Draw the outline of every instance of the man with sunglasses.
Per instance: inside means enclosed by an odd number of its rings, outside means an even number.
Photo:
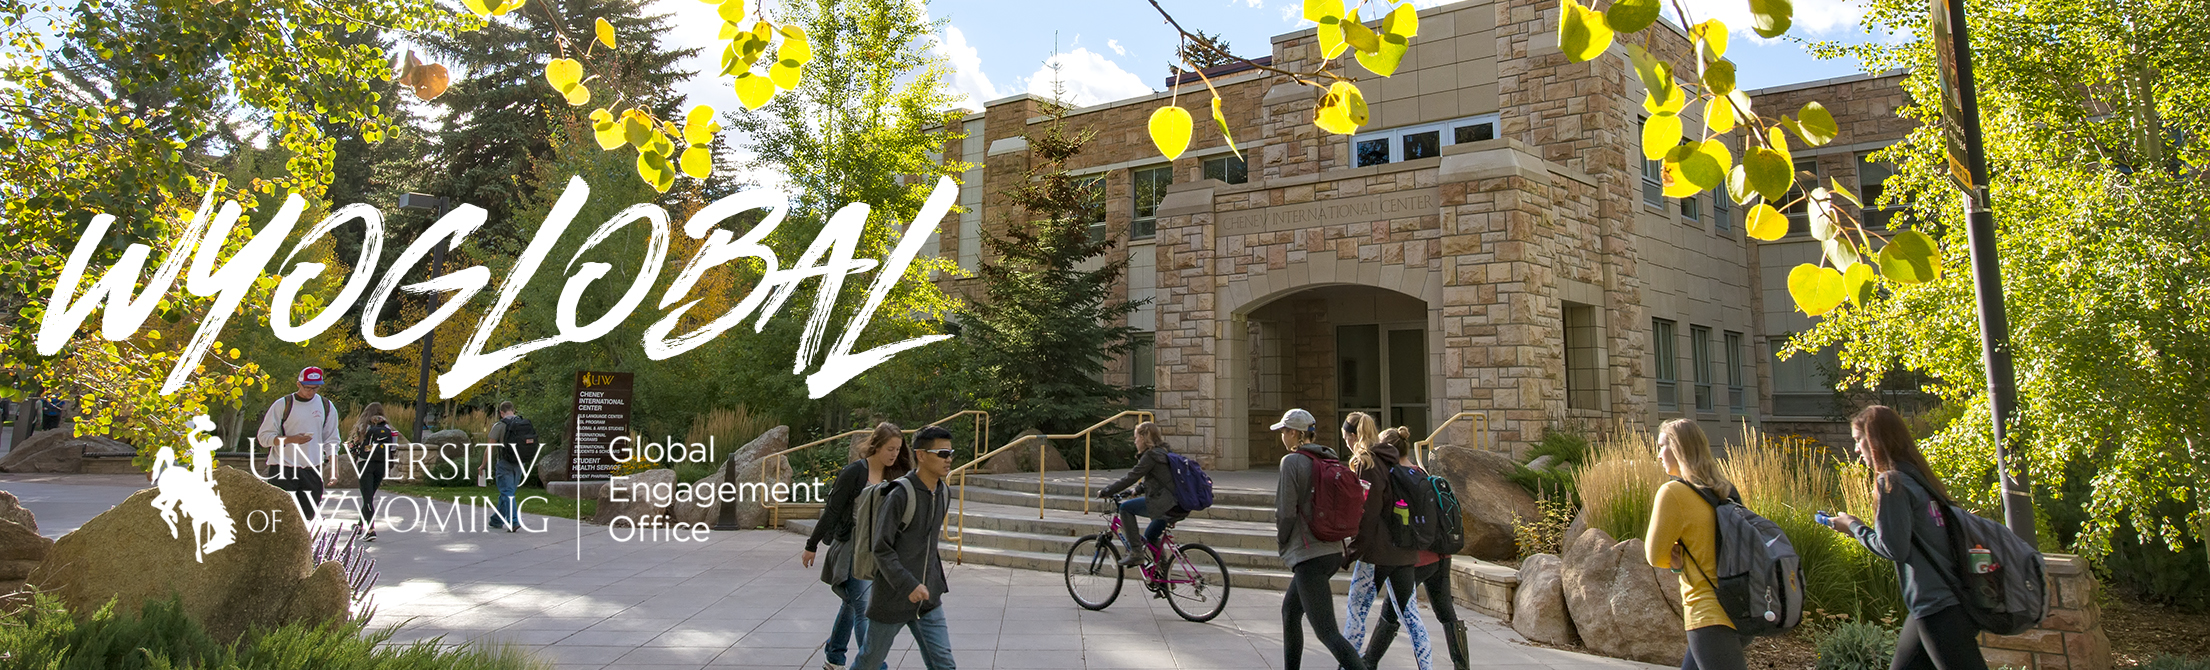
[[[950,497],[942,485],[954,457],[951,432],[943,428],[931,426],[914,435],[914,470],[903,478],[906,485],[888,487],[878,509],[871,549],[876,557],[876,572],[866,617],[869,628],[860,656],[848,668],[878,668],[886,661],[900,627],[911,631],[928,670],[955,670],[948,627],[940,602],[947,585],[938,549],[940,533]]]

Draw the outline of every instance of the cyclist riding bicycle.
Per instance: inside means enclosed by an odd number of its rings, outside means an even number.
[[[1124,566],[1136,566],[1152,559],[1151,550],[1169,523],[1184,518],[1189,514],[1175,500],[1173,472],[1168,456],[1171,451],[1163,441],[1160,430],[1154,422],[1144,422],[1135,427],[1135,440],[1139,458],[1126,475],[1099,492],[1099,497],[1110,499],[1132,485],[1137,486],[1129,492],[1142,495],[1119,503],[1124,540],[1129,549],[1119,563]],[[1138,515],[1152,519],[1139,538],[1135,519]]]

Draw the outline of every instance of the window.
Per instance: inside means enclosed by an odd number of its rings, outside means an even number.
[[[1794,180],[1795,185],[1788,196],[1793,202],[1788,204],[1783,210],[1790,220],[1789,235],[1808,233],[1808,218],[1807,195],[1811,187],[1817,186],[1818,174],[1817,162],[1814,157],[1795,160],[1793,168],[1797,173]],[[1803,176],[1809,172],[1809,177]]]
[[[1133,180],[1133,219],[1131,225],[1131,238],[1149,238],[1155,234],[1157,210],[1165,195],[1166,189],[1172,182],[1172,165],[1135,170],[1132,174]]]
[[[1711,344],[1711,329],[1704,326],[1691,326],[1691,352],[1695,407],[1699,411],[1710,411],[1714,409],[1712,363],[1710,354]]]
[[[1139,393],[1129,399],[1134,408],[1152,408],[1155,403],[1155,389],[1150,388],[1156,386],[1155,343],[1155,333],[1140,333],[1134,337],[1130,355],[1131,367],[1130,386],[1139,389]]]
[[[1861,214],[1862,224],[1869,229],[1885,229],[1889,227],[1891,216],[1904,207],[1882,207],[1877,203],[1883,192],[1885,180],[1894,174],[1893,166],[1887,162],[1871,160],[1869,153],[1859,154],[1857,167],[1859,188],[1857,193],[1864,205]]]
[[[1202,178],[1216,180],[1231,184],[1247,184],[1247,164],[1244,158],[1233,154],[1205,160],[1202,165]]]
[[[1643,200],[1648,207],[1662,207],[1663,198],[1662,175],[1662,162],[1654,160],[1644,160],[1642,172],[1642,192]]]
[[[1489,140],[1496,138],[1497,114],[1485,114],[1450,121],[1365,133],[1355,136],[1351,143],[1356,168],[1440,156],[1444,146]]]
[[[1662,411],[1674,411],[1678,409],[1677,387],[1677,355],[1675,337],[1675,322],[1663,319],[1653,319],[1653,352],[1655,356],[1655,381],[1657,400]]]
[[[1779,358],[1779,353],[1786,349],[1794,333],[1781,333],[1767,338],[1772,355],[1772,413],[1779,416],[1802,417],[1823,417],[1835,413],[1835,393],[1832,381],[1839,370],[1838,357],[1834,348],[1813,352],[1800,352],[1784,360]]]
[[[1567,405],[1569,409],[1599,409],[1602,397],[1601,392],[1605,379],[1600,363],[1602,333],[1596,322],[1596,307],[1589,305],[1568,302],[1563,304],[1563,323],[1565,331],[1565,354]]]
[[[1732,202],[1730,197],[1722,191],[1713,193],[1712,201],[1713,225],[1714,232],[1727,232],[1732,222]]]
[[[1702,210],[1700,197],[1690,196],[1681,199],[1681,214],[1686,222],[1700,222],[1702,218]]]
[[[1084,193],[1085,206],[1080,215],[1080,221],[1088,224],[1092,241],[1104,239],[1106,234],[1105,189],[1105,175],[1075,178],[1075,186]]]
[[[1743,363],[1743,333],[1728,331],[1723,335],[1725,380],[1728,387],[1729,405],[1732,412],[1737,414],[1744,413],[1746,398]]]

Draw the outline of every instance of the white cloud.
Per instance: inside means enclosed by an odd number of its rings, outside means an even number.
[[[1245,3],[1246,7],[1251,8],[1263,8],[1263,0],[1246,0]]]
[[[1065,101],[1078,106],[1086,106],[1154,93],[1153,89],[1139,77],[1099,54],[1083,48],[1077,48],[1072,51],[1054,55],[1027,80],[1029,93],[1052,98],[1055,76],[1065,89]],[[1059,65],[1058,73],[1054,73],[1052,65]]]
[[[951,81],[954,92],[964,97],[960,104],[968,109],[980,111],[984,103],[1001,97],[1000,93],[991,83],[987,75],[983,70],[977,50],[968,43],[963,33],[955,26],[947,25],[943,39],[931,46],[937,53],[948,60],[954,72]]]
[[[1122,56],[1126,56],[1126,49],[1120,45],[1117,39],[1108,39],[1108,47],[1117,55]]]
[[[1841,31],[1853,31],[1861,22],[1867,10],[1859,0],[1796,0],[1790,33],[1809,36],[1830,36]],[[1728,26],[1730,34],[1734,39],[1747,39],[1759,44],[1772,44],[1780,40],[1760,38],[1751,29],[1752,24],[1748,4],[1735,0],[1689,0],[1682,5],[1688,10],[1691,19],[1698,22],[1714,18],[1719,19]]]

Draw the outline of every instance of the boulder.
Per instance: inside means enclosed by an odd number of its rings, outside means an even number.
[[[1576,631],[1601,631],[1584,639],[1584,646],[1590,651],[1612,657],[1661,664],[1677,664],[1687,651],[1681,610],[1664,594],[1669,588],[1677,592],[1677,582],[1660,578],[1659,572],[1669,576],[1671,572],[1651,567],[1645,562],[1642,540],[1616,541],[1601,529],[1590,529],[1577,538],[1562,561],[1561,584],[1567,612]]]
[[[1585,509],[1577,511],[1573,519],[1565,529],[1560,539],[1560,546],[1565,553],[1561,558],[1570,561],[1573,556],[1570,551],[1575,545],[1575,540],[1588,529],[1586,518],[1587,514]]]
[[[23,588],[28,577],[50,553],[54,541],[38,534],[35,529],[8,519],[0,519],[0,603],[10,603],[10,596]]]
[[[618,517],[627,517],[633,522],[665,515],[672,501],[672,486],[676,481],[676,474],[672,469],[659,468],[611,479],[607,487],[600,489],[592,522],[600,524],[610,524]],[[668,485],[668,496],[648,495],[663,485]],[[612,499],[618,488],[625,501],[617,502]]]
[[[33,532],[37,532],[37,525],[35,515],[26,508],[22,507],[18,499],[11,493],[4,491],[0,491],[0,519],[13,521],[24,526]]]
[[[706,496],[694,495],[691,499],[675,501],[670,507],[669,513],[675,523],[704,523],[710,525],[718,521],[719,517],[721,501],[718,493],[720,485],[727,480],[725,471],[717,471],[716,473],[687,486],[695,492],[705,492]]]
[[[993,457],[979,469],[987,474],[1039,473],[1037,462],[1039,451],[1034,440],[1019,447],[1005,451]],[[1043,471],[1062,471],[1072,469],[1056,446],[1044,440],[1046,447],[1042,449]],[[1021,433],[1020,437],[1044,434],[1036,430]]]
[[[135,456],[136,450],[131,445],[103,436],[73,436],[71,427],[63,426],[55,429],[38,432],[14,447],[5,457],[0,457],[0,471],[16,473],[76,473],[82,471],[84,458],[105,456],[126,457]]]
[[[1518,556],[1513,524],[1515,518],[1531,520],[1540,516],[1535,500],[1526,490],[1508,479],[1516,465],[1510,458],[1500,453],[1454,445],[1445,445],[1434,450],[1427,460],[1429,472],[1446,478],[1451,484],[1461,505],[1466,544],[1460,553],[1488,560],[1511,560]]]
[[[1540,472],[1545,472],[1549,470],[1557,464],[1559,460],[1555,456],[1547,455],[1543,455],[1527,463],[1526,466],[1529,470]]]
[[[570,452],[566,447],[555,449],[546,449],[539,459],[536,468],[536,472],[543,483],[572,481]]]
[[[87,616],[113,598],[132,612],[148,599],[179,597],[186,612],[220,641],[231,641],[250,628],[297,622],[319,624],[346,617],[351,599],[340,564],[313,565],[310,532],[295,510],[291,495],[238,468],[222,467],[214,472],[214,489],[220,504],[197,510],[190,501],[177,508],[175,535],[154,503],[157,489],[143,489],[54,543],[48,556],[29,577],[28,582],[59,598],[72,613]],[[201,556],[200,546],[217,535],[201,524],[226,528],[233,541]],[[250,529],[249,518],[264,515],[277,521],[258,532]]]
[[[789,448],[789,430],[787,426],[778,426],[768,430],[730,455],[729,460],[734,463],[735,481],[738,487],[737,501],[733,503],[737,525],[742,528],[755,528],[769,524],[769,509],[761,503],[765,497],[758,486],[772,487],[775,483],[787,483],[790,472],[786,457],[778,456],[770,460],[767,456]],[[703,519],[710,523],[719,518],[719,504],[706,510],[713,515]],[[777,481],[760,481],[762,471],[781,474]],[[726,479],[715,479],[717,485]],[[718,472],[714,477],[722,477]]]
[[[1579,641],[1567,608],[1562,583],[1562,561],[1557,555],[1537,554],[1524,560],[1519,570],[1519,585],[1514,597],[1511,627],[1529,640],[1560,646],[1579,646]]]

